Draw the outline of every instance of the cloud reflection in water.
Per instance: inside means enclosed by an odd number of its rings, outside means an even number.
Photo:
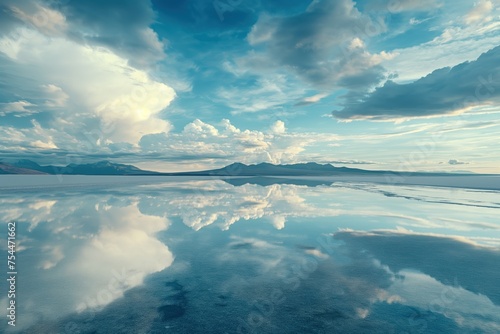
[[[500,263],[498,213],[490,204],[500,203],[499,194],[434,188],[408,187],[392,189],[401,192],[401,196],[386,196],[384,186],[304,184],[276,184],[262,185],[244,182],[234,185],[222,181],[206,180],[116,187],[61,189],[49,192],[21,192],[0,196],[0,212],[6,219],[18,221],[19,255],[23,260],[23,292],[19,298],[24,328],[40,332],[45,328],[62,328],[75,322],[83,332],[104,328],[121,329],[129,334],[141,331],[162,332],[167,326],[176,333],[191,333],[208,328],[233,332],[250,328],[260,333],[306,331],[312,328],[329,332],[389,332],[405,330],[432,332],[498,332],[500,300],[496,264]],[[249,317],[259,312],[263,320],[258,326],[249,322]]]

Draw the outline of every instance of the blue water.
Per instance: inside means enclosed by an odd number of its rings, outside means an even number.
[[[179,178],[146,178],[100,179],[79,177],[78,185],[29,186],[29,182],[18,187],[11,183],[0,192],[0,215],[5,222],[15,221],[17,225],[17,262],[16,327],[9,327],[4,313],[0,331],[34,333],[417,333],[500,333],[500,192],[490,190],[387,185],[356,182],[316,182],[282,181],[250,182]],[[0,309],[6,310],[8,299],[6,281],[1,281]],[[6,259],[6,223],[1,244]]]

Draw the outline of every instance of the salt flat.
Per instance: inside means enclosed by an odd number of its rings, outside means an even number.
[[[214,180],[245,179],[251,177],[229,177],[207,176],[92,176],[70,175],[0,175],[0,189],[28,189],[46,190],[63,187],[88,187],[100,185],[117,186],[131,184],[145,184],[171,182],[182,182],[192,180]],[[353,176],[349,175],[337,176],[272,176],[273,179],[300,180],[322,181],[334,183],[339,182],[358,182],[384,184],[396,186],[401,185],[408,185],[461,188],[469,189],[500,190],[500,175],[454,175],[444,176],[440,175],[436,176],[432,175],[426,176],[412,176],[402,175],[395,173],[391,173],[386,175],[366,176]],[[265,180],[266,176],[261,176],[257,178]]]

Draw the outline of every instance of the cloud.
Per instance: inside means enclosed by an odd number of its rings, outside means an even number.
[[[179,217],[185,225],[196,231],[211,225],[216,226],[223,230],[228,230],[234,224],[240,221],[258,219],[266,222],[278,229],[283,229],[287,221],[299,217],[329,217],[356,212],[351,209],[352,201],[351,197],[346,197],[346,204],[350,208],[343,209],[335,207],[326,208],[319,206],[312,200],[303,196],[303,186],[287,184],[271,184],[264,186],[253,184],[245,184],[234,186],[221,180],[211,180],[201,179],[180,183],[176,181],[163,183],[161,187],[155,189],[148,187],[140,191],[140,198],[138,206],[142,213],[159,217]],[[334,188],[323,187],[315,189],[314,193],[318,196],[322,196],[333,193]]]
[[[0,204],[0,212],[18,221],[27,222],[17,225],[22,234],[18,241],[23,247],[23,252],[30,263],[31,275],[26,275],[23,286],[30,294],[18,297],[27,302],[19,302],[20,311],[27,316],[20,325],[23,329],[40,321],[31,315],[36,314],[49,321],[70,314],[90,309],[93,313],[121,297],[125,292],[142,284],[144,279],[149,275],[169,267],[173,262],[174,256],[167,246],[155,237],[158,232],[168,229],[170,222],[167,218],[148,215],[140,212],[137,201],[133,198],[109,195],[98,196],[87,194],[79,197],[65,196],[55,196],[49,202],[35,195],[26,197],[16,202],[7,204],[3,198]],[[47,301],[52,301],[52,307],[44,307]]]
[[[160,118],[159,113],[168,106],[175,96],[174,90],[165,84],[152,79],[148,73],[130,66],[127,60],[105,49],[81,45],[63,38],[50,38],[36,32],[29,38],[19,36],[20,47],[16,53],[9,55],[0,43],[0,54],[7,75],[12,76],[11,82],[4,92],[12,96],[22,96],[26,99],[13,105],[19,109],[23,105],[25,111],[50,113],[53,119],[47,130],[56,129],[59,134],[54,134],[54,143],[61,148],[88,150],[89,146],[95,150],[101,145],[124,142],[136,145],[143,135],[150,133],[168,132],[171,127],[170,123]],[[74,139],[68,142],[66,135],[71,135]],[[33,136],[28,131],[25,136]],[[6,143],[12,139],[5,138]],[[37,50],[36,55],[31,51]],[[6,36],[4,40],[12,37]]]
[[[0,126],[0,148],[21,152],[28,155],[42,152],[61,153],[76,152],[80,155],[89,154],[110,154],[126,150],[133,152],[142,136],[152,133],[168,133],[173,126],[159,115],[175,99],[176,93],[170,86],[153,78],[148,69],[164,56],[164,43],[149,26],[154,22],[155,14],[149,1],[88,1],[84,2],[68,0],[50,2],[34,0],[21,1],[1,0],[0,5],[1,27],[5,28],[0,31],[0,80],[1,92],[0,117],[30,119],[25,121],[11,121]]]
[[[63,89],[55,85],[51,84],[46,84],[48,85],[42,85],[42,89],[47,95],[47,99],[45,103],[46,107],[64,107],[69,97],[68,94],[65,93]]]
[[[279,120],[278,119],[271,127],[271,132],[275,134],[284,134],[286,131],[285,123],[283,121]]]
[[[5,0],[0,6],[5,27],[2,31],[5,34],[12,34],[12,29],[23,25],[49,36],[62,36],[83,45],[103,46],[112,50],[129,61],[131,66],[148,67],[165,57],[164,50],[165,46],[164,41],[160,41],[157,34],[149,26],[154,23],[155,15],[151,3],[147,1],[128,0],[122,1],[105,1],[91,0],[87,1],[59,0],[48,2],[33,0],[21,1]]]
[[[383,264],[388,266],[395,273],[405,269],[413,269],[429,275],[445,285],[455,278],[459,285],[477,294],[482,294],[489,297],[494,304],[500,303],[500,297],[496,291],[498,291],[497,284],[500,274],[494,269],[500,258],[500,252],[496,249],[476,245],[465,238],[459,237],[455,238],[446,236],[419,234],[409,231],[401,230],[399,231],[374,231],[370,232],[354,231],[340,232],[335,234],[336,239],[341,240],[354,249],[363,249],[369,252]],[[435,265],[438,263],[446,263],[446,266]]]
[[[0,1],[0,36],[4,34],[9,33],[15,26],[19,24],[19,19],[15,17],[9,7],[10,4],[15,3],[15,1],[10,1],[2,0],[4,1]]]
[[[500,47],[496,47],[480,56],[477,60],[463,63],[451,68],[441,68],[422,78],[412,83],[406,84],[398,84],[390,80],[360,101],[350,100],[348,98],[343,109],[332,113],[334,117],[341,119],[360,119],[389,120],[431,116],[460,114],[477,107],[487,106],[500,102],[500,79],[498,75],[500,71]]]
[[[405,12],[417,12],[421,11],[426,12],[431,11],[442,6],[441,2],[437,0],[374,0],[376,1],[371,1],[366,5],[370,9],[384,10],[394,14]]]
[[[423,14],[407,14],[408,19],[413,18],[420,23],[428,19],[426,23],[420,26],[414,26],[407,30],[407,26],[403,25],[408,38],[404,37],[410,44],[397,42],[396,45],[391,45],[391,53],[396,54],[394,58],[381,64],[387,68],[393,73],[398,75],[395,81],[405,83],[416,80],[430,73],[436,69],[448,66],[454,66],[463,62],[474,60],[485,52],[500,45],[500,31],[499,17],[493,12],[473,24],[467,24],[467,13],[475,3],[459,2],[439,1],[442,6],[435,13]],[[413,33],[422,38],[423,43],[413,40]],[[397,39],[404,38],[401,34]],[[475,4],[479,6],[481,1]]]
[[[189,152],[196,156],[218,156],[232,162],[237,161],[245,163],[258,163],[263,161],[277,163],[294,162],[300,153],[313,144],[323,142],[331,142],[339,139],[336,135],[316,133],[287,133],[285,123],[280,120],[273,123],[267,131],[262,131],[236,128],[229,120],[224,119],[217,127],[197,119],[184,127],[183,131],[176,133],[165,133],[146,135],[142,138],[139,144],[144,153],[149,152],[161,152],[166,156],[175,156]]]
[[[18,117],[27,116],[38,112],[30,107],[35,107],[35,105],[27,101],[21,100],[19,101],[7,103],[0,103],[0,116],[4,116],[7,114],[11,113]]]
[[[480,2],[476,3],[473,9],[466,15],[464,20],[466,24],[474,24],[478,22],[487,22],[492,20],[492,17],[486,16],[493,10],[494,6],[492,0],[481,0]]]
[[[55,36],[60,35],[66,31],[67,25],[65,16],[60,12],[47,7],[45,7],[35,1],[28,1],[24,4],[24,8],[12,3],[9,8],[13,15],[20,20],[30,26],[45,34]]]
[[[500,125],[500,121],[458,121],[460,122],[455,122],[446,126],[441,129],[436,131],[438,133],[445,133],[459,131],[473,130],[471,131],[482,129],[499,126]]]
[[[37,324],[27,332],[38,332],[55,318],[52,329],[75,323],[87,333],[96,330],[105,323],[114,330],[135,328],[123,318],[123,305],[132,305],[133,322],[139,330],[161,325],[154,310],[160,305],[175,305],[193,283],[202,291],[211,291],[218,302],[229,307],[239,305],[244,320],[255,310],[265,310],[266,319],[256,331],[273,332],[272,324],[285,324],[287,332],[302,332],[311,326],[326,333],[341,329],[350,332],[405,331],[411,323],[417,331],[424,325],[438,332],[487,331],[498,326],[498,307],[487,298],[498,290],[498,253],[462,239],[397,232],[341,232],[336,241],[329,236],[317,240],[317,229],[305,234],[303,229],[283,226],[287,217],[310,217],[294,220],[294,225],[318,216],[333,217],[336,203],[316,203],[328,193],[350,208],[343,213],[370,216],[352,209],[367,201],[356,193],[344,197],[343,188],[321,187],[305,193],[295,186],[233,188],[220,181],[173,182],[129,189],[125,187],[95,189],[73,188],[63,192],[54,192],[49,202],[41,194],[19,199],[5,193],[0,209],[4,217],[26,222],[38,221],[38,225],[27,231],[28,224],[19,224],[19,236],[30,237],[20,241],[28,247],[24,256],[38,274],[27,277],[23,284],[33,303],[19,302],[24,315],[43,315],[44,321],[25,318],[24,325]],[[213,221],[215,213],[222,223],[226,218],[266,220],[284,231],[276,234],[257,229],[240,238],[227,231],[213,238],[213,231],[192,232],[189,238],[176,238],[176,231],[167,232],[180,251],[174,263],[172,252],[154,236],[168,228],[168,218],[181,217],[195,229]],[[208,307],[205,299],[191,298],[190,307],[208,310],[207,319],[216,319],[221,307]],[[99,307],[90,314],[65,315],[94,305]],[[139,288],[142,278],[168,267],[168,272],[154,276]],[[298,313],[279,311],[303,309],[305,295],[314,306]],[[219,327],[229,331],[238,326],[222,319]],[[40,307],[41,302],[51,302],[55,297],[58,303],[52,308]],[[186,311],[184,322],[190,324],[197,315]],[[267,303],[277,290],[280,302],[272,305]],[[166,280],[164,274],[182,277],[180,281]],[[136,322],[151,314],[149,325]],[[256,302],[264,302],[265,308],[255,308]],[[490,294],[474,291],[479,286]],[[414,212],[414,205],[404,209]],[[95,316],[94,321],[87,321],[90,315]],[[457,280],[452,279],[456,269]]]
[[[128,59],[131,65],[141,67],[153,64],[164,57],[164,42],[159,40],[158,35],[149,26],[154,23],[155,17],[150,1],[131,0],[119,1],[108,1],[104,2],[97,0],[85,1],[71,0],[60,8],[69,20],[71,33],[76,39],[89,44],[106,46]]]
[[[343,248],[333,244],[332,260],[325,260],[326,256],[315,248],[297,246],[298,250],[286,248],[281,245],[269,245],[268,249],[254,246],[258,242],[264,246],[266,241],[247,239],[229,245],[234,248],[222,248],[220,257],[223,265],[231,274],[231,279],[222,282],[222,286],[225,291],[237,291],[234,296],[242,300],[250,300],[248,323],[243,322],[239,329],[245,328],[245,332],[276,332],[276,324],[285,332],[306,332],[311,328],[323,332],[335,332],[339,330],[348,333],[405,331],[414,312],[427,312],[426,305],[412,306],[413,300],[404,300],[390,289],[395,285],[404,282],[404,278],[396,275],[374,261],[366,253],[348,254],[342,252]],[[448,331],[459,331],[459,326],[439,310],[432,312],[431,316],[426,315],[424,324],[437,332]],[[429,301],[437,295],[422,293],[419,283],[424,283],[423,290],[429,286],[428,282],[412,282],[412,285],[404,287],[416,289]],[[239,277],[235,278],[234,271],[226,267],[236,265],[241,267],[243,262],[245,268],[253,268],[244,272],[238,271]],[[281,309],[302,310],[305,296],[309,304],[315,307],[305,309],[301,312],[280,312]],[[250,319],[256,318],[262,313],[266,320],[252,323]],[[273,291],[283,297],[277,303],[272,299]],[[265,313],[251,312],[255,310],[264,310],[260,305],[266,305]],[[437,283],[441,291],[448,286]],[[413,329],[418,329],[419,323],[415,322]],[[299,236],[294,234],[286,236],[290,238]],[[349,255],[349,260],[345,262],[345,255]],[[484,303],[484,298],[475,298]],[[465,307],[466,312],[470,312],[470,308]],[[266,251],[271,255],[265,257]]]
[[[58,143],[62,142],[66,140],[68,144],[74,142],[74,138],[64,133],[61,134],[58,130],[43,128],[36,120],[31,120],[31,127],[19,129],[12,127],[4,127],[0,126],[0,147],[10,151],[16,151],[17,149],[18,154],[32,150],[40,151],[40,150],[58,149]]]
[[[253,84],[243,86],[223,87],[218,89],[216,101],[225,103],[230,109],[233,115],[237,115],[243,113],[249,113],[265,111],[279,111],[283,109],[283,105],[289,104],[290,100],[297,99],[303,96],[305,89],[297,84],[287,75],[280,73],[273,73],[264,71],[257,79],[253,78]],[[246,67],[253,67],[247,63],[251,59],[248,58],[239,60],[239,66]]]
[[[305,12],[291,16],[280,17],[263,14],[247,36],[248,42],[258,50],[266,49],[264,61],[270,65],[285,67],[300,77],[317,86],[338,86],[352,88],[363,88],[377,83],[384,78],[384,70],[379,64],[385,59],[391,58],[391,55],[384,52],[377,54],[372,54],[367,51],[364,44],[363,38],[378,34],[385,30],[385,25],[382,21],[374,22],[359,12],[351,0],[334,1],[330,0],[312,2]]]
[[[150,28],[155,19],[155,14],[149,1],[128,0],[120,1],[103,1],[91,0],[83,2],[75,0],[70,0],[46,2],[35,0],[31,0],[20,2],[5,0],[3,6],[3,10],[13,23],[7,27],[13,29],[21,22],[29,27],[49,36],[63,36],[80,44],[106,47],[128,60],[131,66],[147,67],[164,58],[164,42],[160,41],[155,31]],[[3,30],[6,35],[9,30]]]
[[[452,159],[448,161],[448,164],[453,165],[461,165],[468,164],[468,163],[461,161],[459,161],[455,159]]]
[[[192,136],[197,138],[202,137],[200,138],[205,138],[209,136],[218,136],[219,134],[218,130],[213,126],[209,124],[205,123],[198,119],[197,119],[185,126],[184,131],[184,133],[188,136]],[[232,126],[229,123],[228,126]]]
[[[310,105],[316,103],[320,101],[324,98],[328,96],[329,95],[325,93],[322,93],[318,94],[304,98],[300,101],[295,104],[295,106],[305,106]]]

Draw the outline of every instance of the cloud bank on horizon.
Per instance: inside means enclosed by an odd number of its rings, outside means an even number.
[[[76,163],[104,158],[148,168],[167,171],[202,169],[225,165],[234,161],[288,163],[309,161],[332,162],[342,165],[369,161],[366,168],[405,170],[499,172],[498,140],[500,89],[500,13],[498,0],[463,1],[439,0],[378,0],[206,1],[140,1],[0,0],[0,159],[28,158],[43,163]]]

